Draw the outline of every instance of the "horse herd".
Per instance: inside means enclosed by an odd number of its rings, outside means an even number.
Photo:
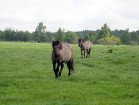
[[[69,71],[68,75],[70,76],[72,70],[73,72],[74,70],[74,65],[73,54],[73,50],[70,44],[68,43],[63,43],[57,40],[56,41],[52,41],[52,49],[53,47],[52,54],[52,58],[53,70],[55,74],[55,78],[57,78],[61,76],[61,73],[63,69],[64,65],[64,63],[66,63]],[[86,41],[83,39],[79,39],[78,42],[78,46],[80,47],[81,51],[81,55],[82,59],[84,57],[88,58],[90,55],[92,44],[92,42],[90,41]]]

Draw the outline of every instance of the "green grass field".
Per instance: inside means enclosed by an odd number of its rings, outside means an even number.
[[[61,78],[55,79],[54,73],[52,69],[51,57],[51,53],[52,49],[51,44],[41,43],[33,43],[11,42],[0,42],[0,105],[139,105],[139,46],[111,46],[113,53],[108,53],[108,46],[95,45],[93,46],[90,58],[86,59],[86,58],[82,59],[80,56],[80,50],[77,45],[73,45],[74,60],[75,64],[75,72],[72,73],[70,77],[68,77],[68,71],[66,65],[64,67]]]

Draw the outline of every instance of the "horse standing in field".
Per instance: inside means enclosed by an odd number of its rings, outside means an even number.
[[[91,49],[92,45],[92,42],[90,41],[86,41],[83,39],[79,39],[78,42],[78,46],[80,47],[81,51],[81,56],[82,58],[85,57],[85,52],[86,54],[86,58],[90,56]]]
[[[72,51],[71,45],[68,43],[63,43],[59,41],[52,41],[52,48],[53,46],[52,54],[52,58],[53,70],[55,74],[55,76],[57,79],[60,75],[61,77],[61,73],[64,66],[64,63],[67,63],[67,66],[69,71],[68,75],[70,76],[71,72],[71,70],[74,70],[73,62]],[[60,65],[61,67],[59,71],[59,69]]]

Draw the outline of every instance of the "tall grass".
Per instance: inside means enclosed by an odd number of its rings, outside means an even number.
[[[80,50],[77,45],[73,45],[74,60],[75,64],[75,72],[72,73],[70,77],[68,77],[68,70],[65,64],[64,69],[60,78],[56,79],[55,78],[52,68],[51,57],[51,53],[52,49],[51,44],[45,43],[33,43],[11,42],[0,42],[0,105],[138,105],[139,103],[139,46],[112,46],[113,52],[108,54],[108,46],[95,45],[93,46],[90,59],[82,58],[81,59]]]

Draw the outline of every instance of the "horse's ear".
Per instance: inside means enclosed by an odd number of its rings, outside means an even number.
[[[56,46],[60,49],[62,49],[62,43],[61,42],[57,40],[58,41],[52,41],[52,47]]]
[[[56,42],[56,46],[57,45],[59,49],[62,49],[62,44],[58,39]]]

